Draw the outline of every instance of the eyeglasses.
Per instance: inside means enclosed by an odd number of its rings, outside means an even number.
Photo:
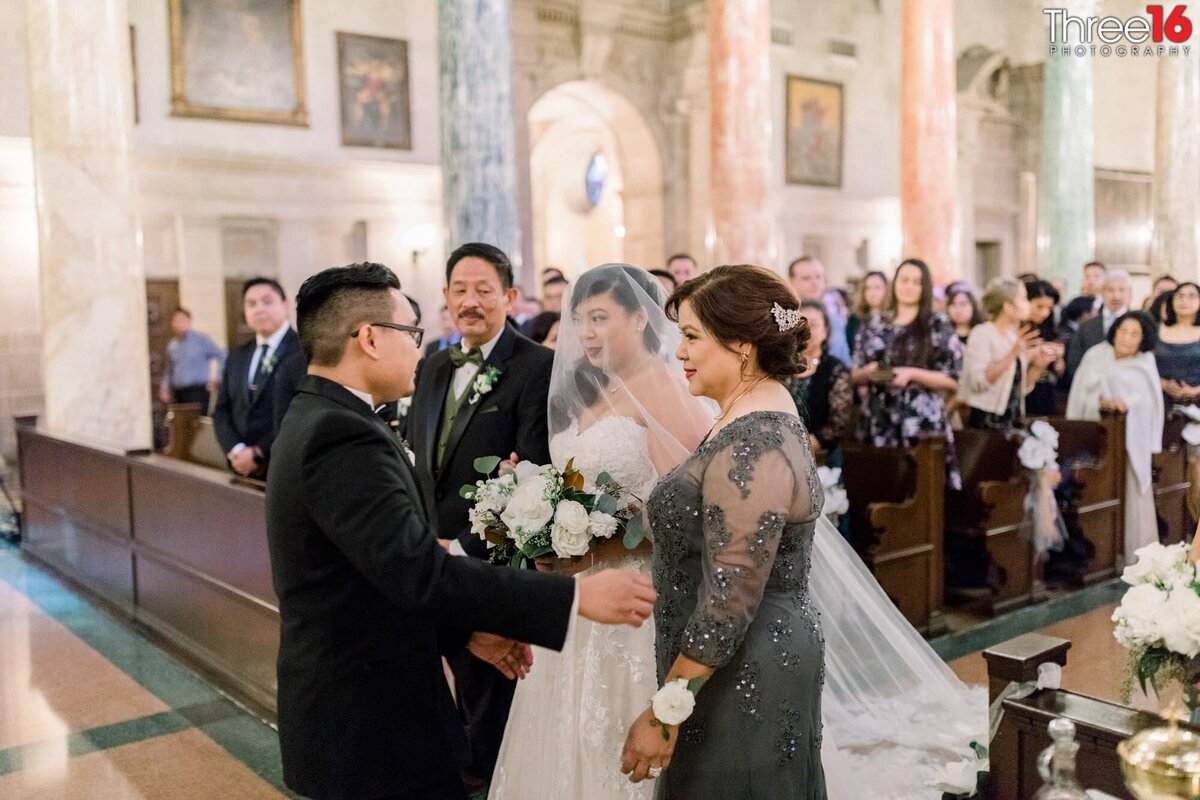
[[[413,339],[416,347],[420,347],[423,341],[424,329],[419,327],[387,322],[372,322],[367,324],[373,326],[387,328],[408,333]],[[350,333],[351,338],[357,338],[359,331],[356,330]]]

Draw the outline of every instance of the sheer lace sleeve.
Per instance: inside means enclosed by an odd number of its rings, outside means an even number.
[[[712,446],[719,447],[705,468],[701,480],[703,545],[702,576],[695,609],[683,632],[680,653],[706,666],[719,669],[729,661],[741,643],[761,601],[786,524],[810,519],[813,504],[807,470],[810,460],[795,429],[775,419],[761,426],[742,418],[721,432]]]

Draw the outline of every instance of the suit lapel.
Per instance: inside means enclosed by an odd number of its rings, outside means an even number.
[[[263,382],[254,396],[249,398],[251,406],[256,405],[260,399],[266,395],[268,389],[271,385],[277,371],[283,360],[288,354],[293,344],[293,339],[296,339],[298,345],[298,337],[294,330],[290,328],[284,336],[273,354],[274,364],[270,372],[265,375]],[[247,385],[246,392],[250,390]]]
[[[449,463],[471,420],[482,403],[482,397],[473,404],[469,402],[474,393],[472,387],[468,386],[459,409],[454,419],[446,444],[441,466]],[[496,382],[503,380],[503,373],[506,365],[513,352],[516,336],[515,330],[507,324],[490,355],[477,374],[482,374],[490,365],[501,371],[501,375]],[[436,439],[434,448],[436,451]]]

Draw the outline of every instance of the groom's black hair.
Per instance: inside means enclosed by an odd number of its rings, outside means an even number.
[[[447,261],[446,270],[446,283],[449,287],[454,267],[463,259],[469,257],[476,257],[489,263],[496,269],[503,290],[511,289],[514,284],[514,271],[508,256],[500,249],[492,245],[484,243],[465,243],[452,252]]]
[[[297,326],[302,345],[310,363],[319,366],[336,366],[342,359],[350,333],[362,323],[388,321],[392,318],[394,301],[390,291],[402,288],[398,277],[386,266],[370,261],[327,269],[308,278],[301,287],[297,296]]]

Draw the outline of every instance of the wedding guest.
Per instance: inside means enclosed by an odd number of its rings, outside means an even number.
[[[261,478],[266,474],[272,446],[281,420],[306,370],[306,359],[299,338],[288,321],[288,309],[283,288],[273,278],[257,277],[245,282],[242,288],[243,311],[247,324],[255,333],[255,339],[232,350],[227,358],[213,416],[214,429],[232,470],[243,476]]]
[[[1172,298],[1172,292],[1166,292],[1153,299],[1145,309],[1160,327],[1166,322],[1167,314],[1167,308]]]
[[[1074,376],[1068,400],[1067,417],[1071,419],[1099,420],[1103,410],[1125,413],[1125,443],[1127,454],[1125,505],[1125,559],[1128,564],[1136,560],[1135,551],[1144,545],[1159,541],[1152,480],[1152,455],[1161,451],[1164,419],[1164,410],[1161,380],[1154,358],[1156,339],[1154,322],[1146,312],[1134,311],[1120,316],[1110,327],[1105,341],[1089,349],[1083,357]]]
[[[1059,396],[1065,404],[1065,395],[1058,392],[1059,379],[1065,372],[1065,347],[1059,337],[1058,327],[1055,322],[1054,313],[1060,296],[1050,283],[1036,278],[1025,282],[1026,292],[1030,302],[1029,324],[1036,327],[1044,350],[1053,359],[1039,376],[1036,384],[1025,399],[1026,414],[1031,417],[1045,417],[1058,413]]]
[[[868,385],[867,403],[861,423],[860,439],[876,447],[913,446],[921,435],[938,434],[946,437],[947,483],[952,488],[962,488],[946,406],[946,396],[956,392],[962,363],[962,351],[952,323],[944,315],[932,313],[933,285],[929,267],[920,259],[907,259],[899,265],[893,278],[886,314],[879,320],[865,325],[859,332],[854,355],[852,377],[855,385]]]
[[[972,329],[983,322],[984,318],[971,290],[963,284],[947,291],[947,314],[954,326],[956,335],[960,343],[965,346]]]
[[[846,331],[849,315],[849,298],[845,291],[839,288],[828,288],[822,294],[821,301],[826,309],[828,321],[828,337],[826,342],[829,355],[838,360],[844,365],[849,365],[851,359],[850,346],[847,339]]]
[[[683,252],[674,254],[668,258],[666,265],[666,269],[673,277],[677,284],[681,284],[695,277],[699,274],[696,262],[689,254]]]
[[[426,346],[424,353],[425,358],[436,352],[447,349],[457,343],[461,338],[447,306],[443,305],[440,309],[439,314],[440,336],[430,341]]]
[[[966,421],[968,427],[987,430],[1007,431],[1023,424],[1025,413],[1025,397],[1033,388],[1051,356],[1044,352],[1038,329],[1022,325],[1028,320],[1030,309],[1025,284],[1015,278],[1000,277],[992,281],[982,297],[983,310],[989,319],[971,331],[964,354],[958,399],[970,408]]]
[[[860,327],[866,322],[876,318],[882,314],[887,298],[889,287],[887,276],[882,271],[870,271],[858,283],[855,289],[851,305],[851,314],[847,322],[846,335],[848,346],[852,351]]]
[[[543,284],[547,281],[553,278],[559,278],[566,279],[566,277],[562,270],[556,267],[551,266],[543,269],[541,273],[541,280]]]
[[[853,387],[848,368],[838,360],[830,357],[828,349],[829,328],[827,312],[822,304],[810,300],[801,302],[800,313],[808,323],[810,335],[804,354],[808,366],[804,373],[787,378],[783,383],[795,401],[800,416],[809,432],[814,451],[827,453],[826,464],[833,467],[840,466],[840,443],[849,426],[853,400]]]
[[[802,255],[788,265],[788,280],[796,294],[801,301],[806,300],[820,301],[826,288],[825,275],[825,267],[819,259],[808,255]]]
[[[1168,274],[1164,274],[1157,277],[1152,284],[1152,291],[1144,300],[1142,306],[1142,310],[1150,310],[1151,305],[1163,295],[1174,291],[1179,285],[1177,280]]]
[[[412,403],[406,419],[406,433],[415,455],[419,482],[430,517],[443,536],[454,540],[449,547],[479,558],[487,557],[487,544],[470,531],[468,512],[471,503],[458,493],[462,486],[475,483],[480,477],[473,464],[481,457],[516,453],[520,459],[537,464],[549,464],[547,402],[553,352],[520,334],[505,318],[515,297],[513,268],[506,254],[490,244],[468,243],[454,250],[447,261],[445,299],[462,338],[458,345],[428,356],[418,367]],[[466,777],[475,792],[487,787],[503,735],[514,686],[485,664],[460,653],[449,660],[455,676],[460,708],[470,736],[473,758]]]
[[[1069,353],[1070,343],[1081,325],[1096,316],[1093,306],[1092,298],[1086,297],[1079,297],[1069,302],[1062,310],[1059,322],[1059,339]],[[1063,382],[1069,382],[1069,376],[1064,373]]]
[[[200,406],[202,414],[209,414],[210,395],[217,387],[215,376],[222,372],[225,361],[225,352],[206,334],[193,330],[191,312],[180,307],[172,313],[171,324],[173,335],[167,346],[162,378],[159,389],[159,398],[164,404],[177,403],[194,403]]]
[[[1128,272],[1121,270],[1113,270],[1105,273],[1101,294],[1102,305],[1100,314],[1081,324],[1076,335],[1071,339],[1067,352],[1066,367],[1068,379],[1073,379],[1073,375],[1087,350],[1105,341],[1106,337],[1114,322],[1129,311],[1132,284]]]
[[[1091,298],[1093,310],[1099,312],[1102,305],[1102,291],[1108,272],[1107,267],[1102,263],[1095,260],[1084,265],[1083,270],[1083,276],[1080,297]]]
[[[568,284],[567,280],[561,276],[548,278],[543,284],[542,289],[541,313],[548,312],[561,313],[563,294]]]
[[[533,341],[551,349],[555,349],[558,338],[561,314],[553,312],[544,312],[532,320],[531,331],[531,337]]]
[[[677,287],[678,283],[672,273],[666,270],[660,269],[654,269],[649,271],[661,284],[667,298],[671,295]]]
[[[1155,354],[1164,392],[1172,406],[1194,406],[1200,402],[1200,287],[1194,282],[1189,281],[1180,284],[1173,292],[1166,293],[1165,319],[1159,329],[1159,339]],[[1189,493],[1189,505],[1194,518],[1200,519],[1200,446],[1189,444],[1189,466],[1191,485]]]

